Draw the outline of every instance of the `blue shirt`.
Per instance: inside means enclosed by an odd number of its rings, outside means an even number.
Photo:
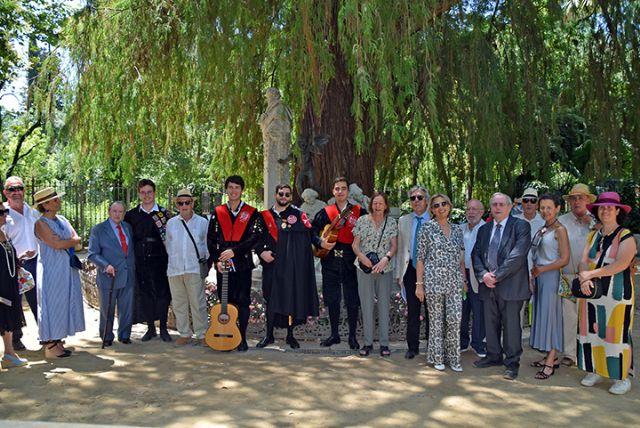
[[[420,217],[414,213],[412,219],[411,244],[410,250],[412,255],[416,253],[414,247],[416,243],[416,232],[417,232],[416,228],[418,224],[418,218],[422,218],[421,227],[430,220],[430,217],[427,209]]]
[[[108,220],[115,235],[118,242],[122,242],[120,240],[120,236],[118,228],[115,222],[114,222],[109,218]],[[127,235],[126,230],[125,228],[121,226],[123,234],[125,235],[125,239],[127,243],[127,246],[129,246],[129,238]]]

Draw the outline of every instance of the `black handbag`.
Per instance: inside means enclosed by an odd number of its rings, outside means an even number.
[[[372,266],[376,265],[380,260],[380,259],[377,253],[372,251],[365,255],[371,262]],[[359,267],[364,273],[368,274],[372,272],[372,268],[369,268],[359,261]],[[378,249],[379,246],[386,227],[387,217],[385,217],[385,220],[376,249]]]
[[[83,270],[84,266],[82,262],[75,253],[76,252],[72,253],[70,250],[64,250],[68,253],[69,257],[69,260],[71,268],[78,270]]]
[[[207,277],[209,272],[208,261],[206,258],[201,258],[195,241],[189,229],[184,220],[180,219],[189,236],[194,246],[195,251],[197,256],[200,270],[200,275],[203,280]]]
[[[591,294],[587,296],[582,292],[580,284],[579,278],[575,278],[572,282],[571,291],[573,296],[577,298],[586,299],[597,299],[601,297],[603,291],[602,286],[602,282],[601,278],[596,278],[590,279],[593,285]]]

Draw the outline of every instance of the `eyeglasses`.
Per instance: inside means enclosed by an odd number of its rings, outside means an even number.
[[[191,201],[177,201],[177,205],[180,206],[187,206],[191,205]]]
[[[9,213],[9,209],[0,209],[0,216],[3,216]]]
[[[432,209],[437,209],[442,206],[443,207],[445,207],[449,205],[447,201],[443,201],[439,203],[432,204]]]
[[[533,204],[537,203],[538,199],[536,198],[523,198],[522,201],[522,203],[528,203]]]
[[[291,193],[287,192],[286,193],[284,192],[277,192],[278,196],[283,197],[287,197],[287,198],[291,196]]]
[[[7,187],[5,190],[8,192],[15,192],[24,191],[24,186],[10,186],[12,187]]]
[[[416,201],[416,200],[420,201],[424,200],[424,196],[422,195],[414,195],[409,197],[411,201]]]

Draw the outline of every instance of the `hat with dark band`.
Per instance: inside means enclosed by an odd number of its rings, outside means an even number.
[[[34,202],[33,207],[36,208],[40,205],[51,200],[59,198],[66,194],[63,192],[58,194],[53,187],[47,187],[35,193],[34,198]]]

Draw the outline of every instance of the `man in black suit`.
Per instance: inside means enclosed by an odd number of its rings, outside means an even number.
[[[475,275],[479,283],[479,297],[483,301],[486,332],[487,356],[474,362],[474,366],[481,368],[502,365],[506,367],[503,378],[514,381],[518,374],[520,357],[522,353],[522,331],[520,321],[520,311],[524,302],[530,298],[527,256],[530,245],[530,226],[526,221],[510,216],[512,201],[508,195],[496,192],[490,199],[492,221],[484,225],[479,229],[476,242],[472,252],[472,261]]]

